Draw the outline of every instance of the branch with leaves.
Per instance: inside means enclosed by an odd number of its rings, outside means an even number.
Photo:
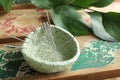
[[[86,14],[90,15],[91,21],[91,28],[84,22],[82,17],[81,14],[78,13],[77,10],[89,9],[90,6],[100,7],[104,7],[108,5],[114,1],[115,0],[30,0],[31,2],[31,3],[40,8],[47,9],[49,10],[53,21],[55,25],[56,25],[65,29],[69,31],[75,36],[83,35],[87,35],[93,33],[98,37],[104,40],[111,41],[120,41],[120,35],[119,37],[120,31],[120,13],[112,12],[104,13],[96,11],[91,12]],[[4,1],[6,0],[1,0]],[[11,1],[13,0],[8,0]]]

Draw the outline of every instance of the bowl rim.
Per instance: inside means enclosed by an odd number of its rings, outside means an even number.
[[[63,31],[67,34],[72,38],[73,38],[74,43],[75,42],[77,49],[77,50],[74,56],[71,58],[67,60],[63,61],[57,61],[53,62],[51,61],[47,61],[40,59],[39,60],[35,58],[34,59],[26,54],[26,51],[25,53],[23,49],[25,49],[23,47],[25,43],[23,43],[21,51],[22,51],[23,57],[24,55],[24,54],[28,57],[32,59],[34,61],[39,63],[43,63],[49,65],[65,65],[75,62],[78,58],[80,54],[80,49],[78,41],[76,39],[71,33],[64,29],[55,25],[49,25],[53,27],[54,27]],[[30,32],[26,37],[30,35],[31,32]],[[39,29],[41,29],[41,27],[36,28]],[[25,38],[25,42],[27,39],[28,38]]]

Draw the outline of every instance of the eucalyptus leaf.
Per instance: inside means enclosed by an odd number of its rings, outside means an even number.
[[[52,18],[54,22],[57,26],[62,27],[67,30],[69,31],[74,35],[86,35],[91,33],[89,29],[86,25],[82,23],[82,18],[80,14],[76,12],[76,10],[72,7],[66,5],[64,6],[59,8],[51,9],[51,12]],[[59,12],[56,13],[57,9]]]
[[[1,3],[6,12],[9,12],[10,11],[13,0],[1,0]]]
[[[96,0],[96,2],[90,6],[100,7],[104,7],[108,5],[114,1],[115,0]]]

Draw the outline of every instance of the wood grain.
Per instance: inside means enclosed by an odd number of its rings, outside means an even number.
[[[8,36],[8,34],[14,36],[24,39],[22,38],[25,36],[34,29],[38,27],[42,24],[42,22],[46,21],[46,19],[45,10],[35,8],[33,9],[23,9],[19,10],[21,9],[17,10],[16,7],[14,11],[13,9],[12,11],[8,13],[4,13],[0,12],[0,44],[3,43],[11,42],[18,41],[9,37],[11,36]],[[21,7],[23,6],[18,6]]]

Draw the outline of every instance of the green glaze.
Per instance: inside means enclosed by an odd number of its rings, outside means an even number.
[[[113,53],[115,53],[113,52],[120,49],[120,43],[118,42],[113,42],[99,41],[91,41],[93,42],[89,43],[89,45],[85,47],[81,50],[81,53],[78,59],[74,64],[72,68],[72,70],[76,70],[85,68],[89,68],[102,67],[108,65],[106,64],[111,64],[114,58],[115,58]]]

